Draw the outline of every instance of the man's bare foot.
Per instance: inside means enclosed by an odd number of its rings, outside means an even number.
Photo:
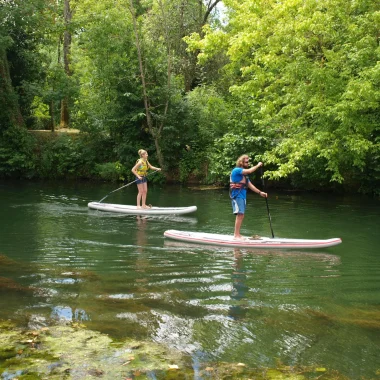
[[[141,206],[137,206],[137,209],[141,209],[142,207]]]
[[[234,239],[236,239],[241,240],[245,238],[241,235],[234,235]]]
[[[142,208],[144,209],[148,209],[152,208],[152,205],[143,205]]]

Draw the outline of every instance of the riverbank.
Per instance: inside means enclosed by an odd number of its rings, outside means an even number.
[[[121,150],[115,148],[116,144],[115,138],[106,133],[91,134],[74,129],[58,129],[54,132],[47,130],[28,130],[21,128],[4,131],[4,145],[0,145],[0,178],[24,179],[83,180],[99,180],[118,183],[133,181],[134,178],[130,170],[136,160],[136,149],[126,142]],[[167,157],[167,162],[169,166],[160,173],[150,178],[150,183],[169,184],[180,184],[188,186],[209,186],[213,187],[228,186],[228,175],[225,171],[228,167],[232,168],[234,164],[233,160],[224,162],[226,167],[217,170],[204,158],[200,158],[196,156],[187,157],[187,151],[174,159]],[[273,180],[265,179],[265,186],[267,190],[306,191],[353,194],[360,193],[378,196],[378,182],[368,174],[359,178],[349,177],[341,183],[334,181],[329,181],[328,177],[321,179],[310,173],[299,172],[291,175],[287,178],[280,178]],[[250,177],[259,187],[263,187],[261,173],[256,173]],[[157,162],[152,151],[152,162]],[[265,172],[275,168],[267,166]]]

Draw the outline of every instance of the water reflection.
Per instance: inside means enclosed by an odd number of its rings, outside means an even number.
[[[147,272],[150,265],[149,258],[149,254],[146,249],[148,240],[147,234],[148,218],[145,216],[136,215],[136,227],[137,225],[136,233],[136,237],[137,253],[135,265],[135,271],[138,273],[135,280],[136,292],[138,294],[145,293],[148,291],[145,286],[148,282],[148,277]]]
[[[295,249],[277,248],[271,249],[251,248],[236,249],[243,254],[249,254],[253,256],[263,256],[298,257],[302,258],[303,257],[313,258],[318,261],[330,261],[334,264],[340,263],[340,257],[334,254],[326,253],[326,251],[310,250]],[[215,245],[186,242],[164,239],[164,247],[176,251],[188,251],[189,249],[215,252],[216,253],[230,253],[232,248]]]
[[[229,315],[232,319],[236,320],[243,319],[246,315],[246,308],[247,304],[243,301],[246,300],[246,294],[249,288],[246,284],[247,276],[247,272],[244,266],[243,254],[240,249],[234,249],[234,259],[232,277],[232,288],[231,297],[232,303],[229,309]]]
[[[187,225],[193,225],[197,224],[198,220],[196,217],[185,216],[175,215],[148,215],[144,217],[147,219],[153,220],[157,222],[181,223],[185,223]]]
[[[76,308],[74,309],[69,306],[55,306],[52,310],[51,317],[52,319],[56,319],[62,321],[68,321],[72,322],[77,321],[86,321],[90,320],[89,316],[87,314],[84,309]]]
[[[136,222],[137,228],[136,239],[136,243],[139,248],[138,250],[139,252],[143,251],[142,249],[147,243],[146,229],[147,225],[147,220],[148,220],[146,216],[137,215],[136,218],[137,224]]]

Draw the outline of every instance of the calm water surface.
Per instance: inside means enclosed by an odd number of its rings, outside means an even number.
[[[229,362],[243,362],[251,366],[274,367],[279,361],[285,365],[314,365],[336,370],[352,379],[375,378],[380,368],[380,271],[379,246],[380,200],[357,196],[350,197],[310,194],[270,193],[269,203],[275,237],[310,238],[342,237],[343,244],[331,248],[312,250],[241,250],[188,245],[165,239],[162,233],[167,229],[175,229],[227,233],[232,233],[234,222],[227,190],[194,190],[176,187],[149,188],[148,203],[159,206],[179,206],[198,205],[198,211],[188,216],[137,217],[89,210],[86,203],[98,200],[119,186],[113,184],[4,182],[0,184],[0,253],[2,260],[0,271],[0,284],[6,285],[1,292],[0,318],[12,319],[21,325],[33,328],[51,324],[61,320],[84,322],[88,328],[107,333],[116,338],[130,337],[163,343],[190,355],[195,369],[204,363]],[[248,209],[242,230],[242,234],[271,236],[265,201],[251,193],[248,199]],[[136,188],[132,186],[111,195],[105,201],[113,203],[135,204]]]

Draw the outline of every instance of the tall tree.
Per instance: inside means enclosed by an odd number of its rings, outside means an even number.
[[[154,127],[153,122],[150,106],[150,100],[148,94],[147,85],[145,75],[145,69],[144,65],[141,45],[140,40],[140,32],[137,24],[135,8],[134,8],[132,0],[130,0],[130,10],[132,18],[134,30],[137,51],[142,88],[144,105],[148,129],[153,138],[155,142],[156,150],[159,162],[161,167],[165,166],[164,165],[163,158],[159,141],[161,129],[156,130]]]
[[[141,82],[138,75],[139,69],[132,23],[130,13],[123,0],[105,0],[101,2],[90,0],[82,0],[74,3],[75,9],[74,24],[81,26],[73,39],[73,76],[80,84],[80,92],[73,109],[73,121],[78,128],[95,132],[105,132],[111,136],[129,134],[129,138],[135,138],[139,131],[136,127],[136,122],[142,120],[141,109],[143,105],[141,98]],[[133,127],[137,131],[132,131]]]
[[[200,58],[204,60],[224,48],[230,60],[224,71],[228,81],[234,81],[230,88],[230,93],[244,105],[253,127],[252,132],[272,138],[273,146],[263,159],[274,166],[270,174],[273,179],[291,176],[301,181],[307,179],[323,187],[330,182],[341,183],[352,178],[360,171],[364,172],[373,159],[379,156],[378,136],[380,127],[379,110],[380,88],[379,65],[380,51],[378,46],[380,3],[373,0],[366,0],[361,2],[338,0],[286,0],[279,2],[275,0],[225,0],[229,15],[229,26],[223,31],[209,31],[202,40],[193,39],[193,43],[201,49]]]
[[[203,37],[203,29],[206,24],[214,24],[218,22],[218,18],[214,16],[218,3],[222,0],[209,0],[205,1],[201,0],[157,0],[154,4],[152,8],[157,10],[148,14],[150,26],[156,35],[165,36],[166,45],[170,45],[171,50],[175,57],[172,63],[174,72],[183,75],[184,87],[185,92],[188,92],[202,82],[202,74],[197,66],[197,55],[200,51],[189,51],[184,38],[193,33],[198,33]]]
[[[0,38],[0,101],[2,105],[2,110],[0,113],[0,129],[12,125],[16,125],[21,126],[24,124],[19,105],[17,96],[15,92],[13,87],[12,82],[10,75],[9,66],[8,60],[6,52],[5,38]]]
[[[186,91],[190,91],[195,79],[195,61],[193,53],[187,51],[183,37],[190,33],[201,30],[219,0],[209,1],[206,6],[201,0],[154,0],[148,8],[137,14],[134,2],[130,0],[130,9],[133,21],[136,45],[137,50],[146,118],[147,129],[153,138],[160,165],[165,166],[161,143],[164,130],[167,126],[170,109],[178,98],[180,89],[179,85],[183,86]]]
[[[41,35],[38,27],[43,18],[40,12],[43,8],[43,0],[32,0],[26,3],[26,4],[20,0],[11,0],[1,2],[0,7],[0,99],[2,106],[0,112],[1,124],[9,124],[23,125],[25,118],[28,116],[31,100],[28,96],[26,89],[26,83],[38,77],[39,73],[38,62],[37,63],[38,55],[35,48],[36,42]]]
[[[63,59],[64,71],[69,78],[72,74],[70,65],[71,57],[71,49],[72,35],[71,30],[72,12],[70,6],[70,0],[64,0],[64,23],[65,27],[63,37]],[[68,128],[70,123],[69,100],[67,95],[61,100],[61,107],[60,128]]]

